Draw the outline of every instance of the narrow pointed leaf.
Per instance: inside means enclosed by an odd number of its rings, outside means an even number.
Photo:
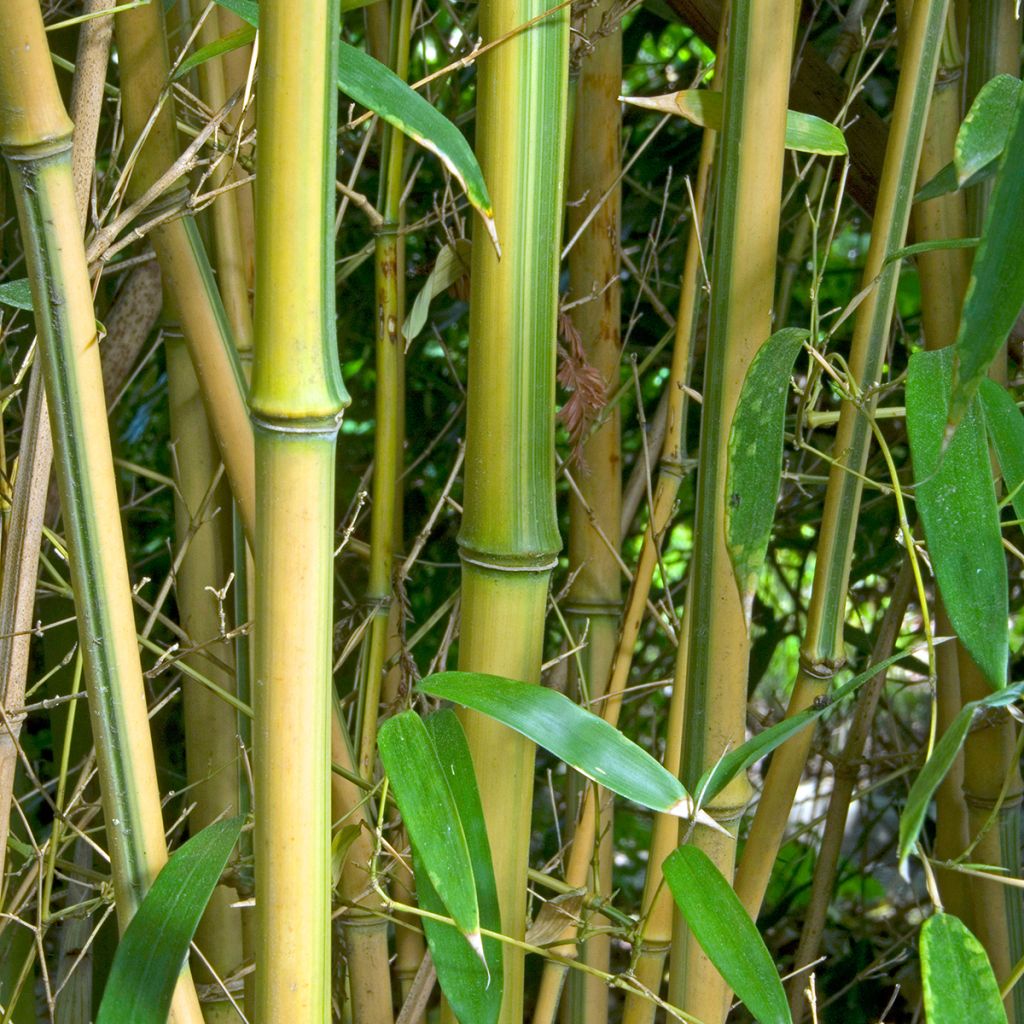
[[[338,85],[340,90],[356,102],[376,113],[388,123],[437,156],[460,184],[471,204],[479,212],[494,245],[498,248],[492,205],[481,170],[473,152],[461,131],[429,102],[383,64],[362,51],[342,42],[339,51]]]
[[[1006,390],[990,378],[984,378],[981,383],[979,392],[989,439],[996,452],[1003,477],[1004,487],[1012,503],[1017,519],[1024,522],[1024,415]]]
[[[924,185],[914,194],[914,203],[925,202],[956,191],[960,187],[957,177],[956,165],[951,161],[939,171]],[[990,173],[994,173],[993,167]]]
[[[1006,1024],[1007,1016],[990,961],[980,942],[957,917],[938,912],[922,925],[920,950],[926,1024],[962,1024],[966,1021],[976,1024]]]
[[[539,686],[481,673],[445,672],[427,677],[418,684],[421,691],[435,697],[449,700],[492,717],[543,747],[587,777],[616,793],[649,808],[683,817],[693,817],[693,802],[681,783],[652,757],[608,723],[555,691]],[[697,812],[697,820],[712,827],[719,827],[705,812]]]
[[[414,849],[439,898],[459,929],[474,948],[479,946],[479,912],[472,863],[455,799],[423,721],[411,710],[389,718],[381,728],[378,737],[378,749]]]
[[[917,648],[898,652],[849,680],[835,691],[829,700],[818,706],[812,706],[765,729],[726,755],[704,774],[694,789],[703,802],[711,801],[727,784],[730,780],[776,749],[794,735],[817,720],[837,702],[852,694],[862,685],[900,660],[911,655]]]
[[[482,927],[495,932],[501,932],[501,920],[490,848],[472,760],[462,727],[453,711],[447,709],[430,716],[425,724],[444,774],[450,786],[462,823],[473,868]],[[503,963],[502,942],[489,937],[483,937],[484,962],[480,960],[457,931],[447,924],[425,918],[422,923],[441,988],[461,1024],[494,1024],[500,1012],[503,989]],[[418,902],[425,910],[444,915],[445,908],[414,850]]]
[[[219,5],[231,11],[250,25],[258,28],[259,7],[256,0],[216,0]]]
[[[945,450],[947,413],[950,402],[950,371],[953,355],[950,348],[934,352],[917,352],[910,359],[906,389],[907,424],[916,485],[914,493],[935,573],[949,617],[961,641],[994,687],[1005,686],[1008,651],[1008,612],[1006,566],[1002,546],[1000,521],[980,403],[974,400]]]
[[[1010,136],[988,206],[986,222],[974,261],[955,346],[956,357],[949,420],[953,426],[960,422],[995,356],[999,352],[1024,305],[1024,251],[1019,243],[1024,231],[1024,176],[1019,172],[1024,160],[1024,98],[1024,94],[1018,99]]]
[[[471,204],[480,214],[494,246],[500,252],[490,199],[479,163],[461,131],[429,102],[386,66],[362,51],[344,42],[339,42],[338,87],[345,94],[436,155],[460,184]],[[253,26],[258,27],[258,5],[250,0],[216,0]],[[342,11],[365,5],[358,1],[347,4],[342,0]]]
[[[968,733],[976,711],[980,709],[1006,706],[1018,700],[1024,692],[1024,684],[1016,684],[995,692],[983,699],[965,704],[935,746],[930,757],[911,786],[906,805],[900,819],[898,857],[901,865],[905,862],[917,841],[926,818],[929,805],[936,790],[948,772]]]
[[[783,440],[787,392],[794,362],[809,331],[786,327],[772,335],[759,350],[747,371],[730,432],[726,492],[729,496],[726,514],[726,542],[744,607],[749,606],[763,567],[775,514],[782,468]]]
[[[251,43],[255,38],[256,30],[252,25],[246,24],[235,31],[200,48],[181,63],[173,73],[172,80],[177,81],[202,64],[212,59]]]
[[[899,823],[899,864],[903,865],[917,841],[926,818],[931,799],[952,765],[968,733],[976,706],[972,703],[962,708],[933,749],[932,754],[917,776],[908,795],[907,801]]]
[[[25,278],[11,281],[0,283],[0,304],[17,309],[31,312],[34,309],[29,280]]]
[[[403,326],[403,335],[408,343],[414,340],[422,330],[426,323],[430,304],[435,297],[465,276],[469,274],[470,265],[471,243],[468,239],[459,239],[452,245],[446,244],[440,251],[433,267],[423,287],[417,295]]]
[[[762,1024],[791,1024],[791,1017],[784,990],[773,960],[759,932],[730,885],[704,852],[694,846],[681,846],[669,855],[663,863],[663,873],[676,904],[703,950],[753,1017]]]
[[[978,93],[958,132],[954,149],[954,164],[956,168],[958,184],[962,187],[978,173],[998,162],[1006,147],[1015,110],[1021,91],[1021,81],[1009,74],[1001,74],[989,80]]]
[[[634,106],[678,115],[696,125],[718,131],[722,125],[723,99],[721,91],[707,89],[691,89],[653,97],[626,96],[620,97],[622,101]],[[785,141],[786,148],[800,152],[843,157],[848,151],[843,133],[837,126],[814,115],[790,110],[787,114]]]
[[[165,1024],[175,986],[180,975],[195,931],[241,831],[244,818],[238,817],[208,826],[184,844],[173,854],[160,872],[118,944],[95,1024]]]

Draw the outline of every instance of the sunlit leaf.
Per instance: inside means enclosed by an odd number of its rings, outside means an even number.
[[[471,859],[455,799],[424,723],[416,713],[407,711],[388,719],[378,733],[378,749],[413,847],[442,904],[477,954],[482,955],[478,903]]]
[[[417,685],[424,693],[453,702],[483,713],[531,739],[587,777],[616,793],[649,808],[687,818],[693,816],[694,803],[680,782],[653,758],[611,725],[554,690],[483,673],[443,672],[426,678]],[[720,827],[703,811],[697,813],[697,820],[714,828]]]
[[[761,346],[747,371],[730,431],[728,447],[726,526],[726,543],[749,623],[750,605],[764,562],[774,519],[782,468],[783,440],[787,392],[794,362],[809,332],[803,329],[786,328],[775,333]]]
[[[208,826],[174,852],[155,880],[118,944],[95,1024],[166,1024],[174,989],[183,967],[195,931],[241,831],[244,818],[239,817]]]
[[[920,951],[926,1024],[1006,1024],[1007,1017],[990,961],[980,942],[957,917],[944,913],[938,913],[929,918],[921,928]]]
[[[30,285],[28,279],[19,279],[0,283],[0,305],[5,305],[16,309],[33,312],[33,302]]]
[[[470,752],[462,728],[454,712],[447,708],[430,716],[425,723],[443,772],[450,786],[464,830],[475,877],[481,925],[490,931],[501,932],[501,920],[489,842]],[[501,941],[485,936],[483,940],[484,961],[478,958],[455,929],[444,923],[424,918],[422,923],[441,987],[461,1024],[494,1024],[499,1016],[503,990],[503,948]],[[422,909],[445,915],[444,906],[414,851],[417,882],[417,899]]]
[[[962,187],[981,171],[998,162],[1006,147],[1016,106],[1021,93],[1021,81],[1007,73],[991,78],[978,92],[957,134],[954,151],[954,164],[956,168],[958,184]]]
[[[637,107],[678,115],[696,125],[719,131],[722,125],[723,97],[720,91],[708,89],[691,89],[653,97],[621,96],[622,101]],[[821,155],[844,156],[848,151],[843,133],[837,126],[814,115],[788,110],[786,116],[785,145],[787,149]]]
[[[914,494],[935,573],[949,618],[961,641],[993,686],[1005,686],[1008,651],[1008,607],[1006,565],[1002,547],[1000,521],[980,404],[974,401],[946,449],[952,350],[915,353],[910,359],[906,392],[907,425],[911,448],[915,485]]]
[[[984,230],[974,260],[955,347],[956,357],[948,421],[953,425],[958,424],[965,414],[990,364],[1005,342],[1024,305],[1024,250],[1020,243],[1024,230],[1024,176],[1019,172],[1024,160],[1024,100],[1023,96],[1018,99],[1010,136],[989,202]]]
[[[668,856],[663,865],[663,873],[672,895],[690,930],[710,960],[753,1017],[762,1024],[791,1024],[791,1015],[779,974],[759,932],[730,885],[703,851],[693,846],[681,846]]]

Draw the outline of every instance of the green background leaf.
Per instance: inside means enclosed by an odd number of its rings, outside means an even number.
[[[501,932],[501,920],[489,842],[472,761],[462,727],[453,711],[446,709],[431,715],[425,723],[443,772],[450,786],[462,822],[476,882],[481,925],[490,931]],[[484,963],[477,957],[454,928],[444,923],[424,918],[422,923],[441,987],[461,1024],[493,1024],[499,1017],[503,988],[503,947],[499,940],[485,936],[483,940]],[[444,906],[423,868],[414,849],[418,901],[425,910],[444,915]]]
[[[801,329],[786,328],[775,333],[762,345],[747,371],[729,436],[726,492],[729,496],[726,513],[726,541],[740,593],[745,605],[749,605],[764,563],[774,518],[781,476],[786,399],[794,362],[809,332]]]
[[[243,817],[211,824],[180,847],[163,867],[123,935],[117,948],[95,1024],[166,1024],[174,988],[183,968],[190,943],[211,895],[216,887],[242,827]]]
[[[979,391],[989,438],[998,458],[1006,491],[1010,497],[1018,520],[1024,521],[1024,415],[1006,390],[990,378],[984,378],[981,383]]]
[[[990,962],[980,943],[959,919],[949,914],[940,913],[932,916],[922,926],[920,947],[925,1013],[928,1024],[1006,1024],[1007,1018]]]
[[[582,708],[558,692],[539,686],[481,673],[445,672],[427,677],[418,684],[420,690],[432,696],[449,700],[492,717],[537,743],[587,777],[616,793],[652,809],[689,817],[692,801],[680,782],[642,749],[605,721]],[[698,820],[711,824],[711,819],[702,812]]]
[[[416,713],[408,711],[389,718],[381,728],[378,737],[378,749],[412,844],[443,905],[475,950],[481,949],[479,911],[472,865],[465,835],[455,800],[424,723]]]
[[[19,279],[0,283],[0,304],[24,311],[33,311],[33,302],[30,285],[28,279]]]
[[[667,857],[663,865],[663,873],[675,902],[701,947],[740,1000],[760,1024],[791,1024],[790,1011],[778,972],[760,934],[730,885],[704,852],[693,846],[681,846]]]
[[[907,424],[916,484],[914,493],[935,573],[949,618],[965,647],[994,687],[1005,686],[1008,651],[1008,607],[1006,565],[1002,546],[1000,521],[989,459],[984,423],[979,403],[974,401],[945,451],[947,412],[950,401],[950,373],[953,355],[949,348],[934,352],[917,352],[910,359],[906,389]]]

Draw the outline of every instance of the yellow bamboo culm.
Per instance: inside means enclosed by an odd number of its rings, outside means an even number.
[[[67,532],[73,588],[93,726],[119,926],[124,930],[167,856],[126,558],[115,482],[92,299],[71,165],[71,126],[56,84],[39,6],[36,0],[11,0],[0,6],[0,147],[11,171],[31,284],[44,378],[55,441],[55,459]],[[170,1018],[175,1024],[201,1024],[202,1016],[191,977],[185,972],[175,989]]]

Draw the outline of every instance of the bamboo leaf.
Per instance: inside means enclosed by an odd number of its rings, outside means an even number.
[[[751,601],[764,563],[774,518],[782,467],[783,439],[787,392],[794,362],[809,331],[795,328],[784,328],[767,339],[749,366],[730,431],[726,491],[729,496],[726,514],[726,542],[749,625]]]
[[[759,932],[730,885],[704,852],[694,846],[681,846],[671,853],[663,862],[663,874],[676,903],[697,941],[722,976],[755,1019],[763,1024],[791,1024],[791,1017],[784,990],[773,960]]]
[[[211,895],[216,887],[242,827],[244,818],[239,817],[208,826],[181,846],[163,867],[125,931],[117,948],[95,1024],[165,1024],[175,986],[183,967],[192,938]]]
[[[501,920],[489,842],[472,761],[462,726],[451,709],[432,714],[425,724],[444,775],[451,789],[464,830],[475,877],[481,925],[490,931],[501,932]],[[483,937],[483,962],[472,952],[455,929],[442,922],[424,918],[422,923],[441,987],[461,1024],[494,1024],[500,1012],[503,989],[503,963],[502,942],[490,937]],[[440,914],[445,912],[443,904],[414,849],[418,901],[425,910]]]
[[[437,156],[459,183],[473,207],[479,212],[496,251],[500,252],[490,197],[477,159],[461,131],[429,102],[386,66],[362,51],[344,42],[339,42],[338,88],[356,102],[377,114],[388,123]],[[258,27],[258,5],[250,0],[216,0],[253,26]],[[347,4],[342,0],[342,11],[366,5],[358,0]]]
[[[958,132],[954,149],[954,160],[958,185],[962,187],[976,175],[987,168],[995,166],[1005,150],[1021,90],[1021,81],[1009,74],[1002,74],[988,81],[977,94]]]
[[[232,33],[202,47],[179,64],[172,77],[172,81],[178,81],[198,66],[212,59],[251,43],[255,38],[256,30],[252,25],[246,24]]]
[[[426,323],[430,304],[435,297],[465,276],[469,274],[470,264],[471,242],[467,239],[459,239],[452,245],[446,244],[440,251],[433,267],[423,287],[417,295],[403,326],[403,335],[408,343],[412,341],[419,335]]]
[[[388,719],[381,728],[378,737],[378,749],[413,846],[427,875],[447,911],[478,956],[483,957],[478,904],[472,863],[456,802],[424,723],[413,711],[407,711]]]
[[[1024,158],[1024,96],[1018,98],[1010,137],[992,193],[980,244],[976,254],[958,331],[949,421],[954,427],[963,418],[991,362],[1005,342],[1024,304],[1024,253],[1019,245],[1024,229],[1024,176],[1019,172]]]
[[[898,855],[900,866],[904,864],[917,841],[924,823],[930,802],[936,790],[948,772],[968,733],[975,713],[979,709],[1006,706],[1018,700],[1024,692],[1024,684],[1016,684],[996,692],[981,700],[965,704],[940,739],[911,787],[904,810],[900,818]]]
[[[33,311],[33,301],[28,278],[5,282],[0,285],[0,304],[24,311]]]
[[[726,755],[703,775],[695,790],[703,801],[709,801],[723,789],[731,779],[773,751],[791,737],[818,719],[838,702],[856,691],[862,685],[900,660],[913,654],[917,648],[911,648],[895,654],[854,677],[837,689],[828,700],[812,706],[765,729]]]
[[[899,864],[903,865],[916,843],[924,824],[931,799],[948,772],[962,745],[972,722],[975,706],[973,702],[962,708],[934,748],[931,755],[917,776],[908,795],[907,802],[899,821]]]
[[[938,912],[922,925],[920,948],[925,1014],[928,1024],[960,1024],[968,1020],[975,1024],[1006,1024],[1007,1017],[990,961],[980,942],[957,917]]]
[[[1002,547],[1000,522],[980,404],[974,401],[945,451],[947,411],[950,405],[950,377],[953,354],[949,348],[933,352],[917,352],[910,359],[906,389],[907,424],[913,460],[916,499],[934,569],[949,616],[959,638],[994,687],[1005,686],[1008,651],[1008,612],[1006,567]]]
[[[694,802],[679,781],[653,758],[607,722],[576,704],[558,692],[539,686],[481,673],[445,672],[427,677],[418,684],[420,690],[428,695],[448,700],[488,715],[543,747],[587,777],[615,793],[651,809],[687,818],[693,817],[710,827],[722,830],[704,811],[695,811]]]
[[[1024,521],[1024,416],[1006,389],[989,378],[984,378],[981,383],[979,392],[989,438],[996,453],[1003,476],[1004,484],[1018,520]]]
[[[358,103],[378,114],[381,118],[436,155],[461,185],[470,202],[481,215],[494,247],[500,252],[494,221],[492,204],[476,157],[461,131],[430,103],[388,68],[367,54],[345,43],[340,43],[338,88]]]
[[[218,4],[231,11],[254,28],[258,26],[259,7],[256,0],[215,0]]]
[[[623,96],[619,100],[634,106],[678,115],[696,125],[718,131],[722,127],[723,97],[721,92],[708,89],[691,89],[653,97]],[[845,156],[848,151],[843,133],[837,126],[814,115],[791,110],[786,113],[785,147],[794,151],[830,156]]]

